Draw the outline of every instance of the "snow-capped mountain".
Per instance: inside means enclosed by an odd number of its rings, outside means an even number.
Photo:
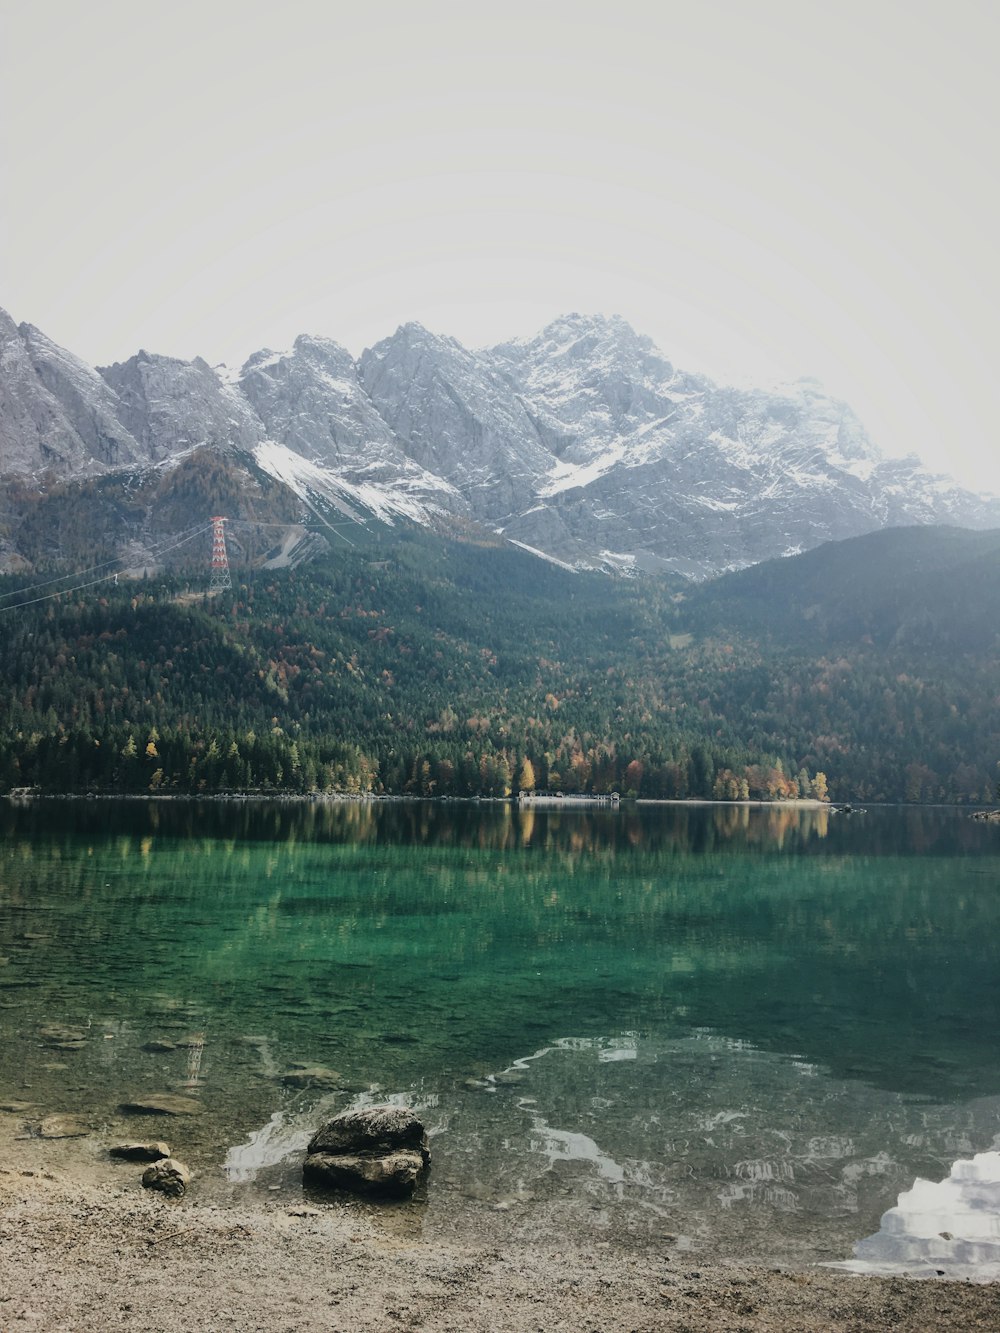
[[[915,458],[885,459],[849,408],[831,398],[812,380],[771,392],[730,389],[677,369],[622,319],[569,315],[534,336],[478,351],[409,323],[356,359],[334,341],[303,335],[288,352],[258,351],[237,371],[140,352],[125,363],[94,370],[29,325],[18,326],[0,311],[0,479],[50,485],[172,469],[201,449],[223,458],[241,475],[269,477],[294,499],[306,523],[319,502],[351,518],[476,523],[553,559],[609,569],[664,568],[699,577],[891,525],[947,522],[972,527],[1000,525],[1000,502],[930,474]],[[17,515],[9,505],[5,550],[18,552]],[[238,481],[230,480],[225,505],[238,509]]]

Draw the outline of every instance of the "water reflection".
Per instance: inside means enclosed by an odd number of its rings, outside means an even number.
[[[607,856],[639,846],[650,850],[700,853],[726,849],[813,855],[825,854],[827,838],[835,849],[854,847],[862,833],[870,854],[952,854],[982,849],[993,830],[946,809],[919,807],[899,809],[886,821],[876,809],[861,819],[840,815],[827,807],[669,804],[627,804],[615,809],[520,809],[505,802],[355,801],[327,800],[308,801],[50,800],[18,804],[0,800],[0,839],[20,839],[19,856],[38,837],[69,843],[91,835],[101,840],[109,823],[120,833],[124,858],[150,856],[157,839],[228,841],[232,851],[245,843],[349,843],[365,847],[387,842],[501,850],[557,848],[569,856],[597,853]]]
[[[202,1063],[194,1045],[170,1081],[197,1089],[225,1059],[228,1035],[270,1031],[292,1059],[324,1065],[334,1044],[338,1066],[362,1083],[381,1080],[385,1066],[459,1068],[474,1057],[508,1057],[521,1039],[632,1030],[660,1033],[699,1026],[896,1090],[962,1097],[1000,1092],[991,1034],[1000,1026],[1000,952],[997,830],[950,811],[881,811],[856,819],[800,808],[678,807],[562,812],[430,803],[204,804],[189,802],[45,802],[0,813],[7,836],[0,861],[0,1009],[21,1016],[6,1036],[10,1066],[32,1070],[35,1033],[46,1022],[124,1024],[138,1043],[210,1031],[212,1044]],[[165,1034],[158,1012],[166,1001],[175,1007],[178,1028]]]
[[[918,1178],[910,1189],[900,1194],[897,1205],[883,1215],[879,1232],[859,1242],[854,1248],[854,1260],[832,1266],[859,1273],[880,1274],[904,1273],[918,1277],[941,1276],[987,1281],[1000,1280],[1000,1152],[992,1151],[955,1162],[948,1177],[940,1182]]]

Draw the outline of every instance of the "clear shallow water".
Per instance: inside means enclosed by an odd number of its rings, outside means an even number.
[[[0,1096],[85,1116],[99,1138],[166,1137],[200,1172],[203,1192],[297,1191],[304,1141],[325,1116],[358,1101],[392,1099],[420,1106],[434,1133],[434,1169],[413,1225],[444,1231],[484,1209],[501,1209],[523,1236],[547,1237],[566,1229],[633,1243],[722,1249],[773,1260],[846,1260],[916,1180],[947,1181],[955,1163],[1000,1147],[1000,830],[947,810],[874,811],[849,818],[818,811],[659,807],[610,811],[519,812],[506,807],[417,804],[249,805],[48,802],[0,809]],[[154,1090],[195,1096],[204,1112],[182,1120],[124,1118],[119,1104]],[[335,1070],[334,1087],[296,1087],[283,1080],[296,1064]],[[920,1242],[910,1258],[946,1269],[960,1261]],[[897,1228],[891,1262],[904,1263]]]

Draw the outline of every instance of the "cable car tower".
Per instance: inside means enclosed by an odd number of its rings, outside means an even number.
[[[209,595],[214,595],[222,591],[231,589],[232,585],[225,539],[225,517],[217,516],[211,518],[212,530],[212,544],[211,575]]]

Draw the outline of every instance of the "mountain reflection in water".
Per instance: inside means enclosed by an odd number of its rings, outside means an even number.
[[[887,1275],[901,1273],[919,1277],[943,1276],[981,1281],[1000,1281],[1000,1152],[989,1151],[955,1162],[948,1177],[940,1182],[917,1178],[911,1189],[900,1194],[897,1205],[884,1214],[879,1232],[860,1241],[854,1248],[854,1259],[834,1266],[851,1272]]]

